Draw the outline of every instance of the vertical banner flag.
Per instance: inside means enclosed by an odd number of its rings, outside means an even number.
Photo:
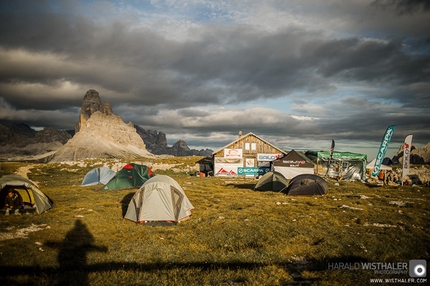
[[[327,177],[328,172],[330,168],[332,158],[335,146],[335,142],[332,138],[331,148],[330,151],[330,155],[329,159],[326,173],[324,177]]]
[[[376,157],[374,168],[372,174],[372,176],[376,176],[379,174],[380,168],[381,165],[389,145],[392,136],[394,132],[395,126],[396,125],[390,125],[386,130],[381,143],[378,153]]]
[[[403,161],[403,165],[402,180],[409,174],[410,162],[410,154],[412,142],[412,139],[413,135],[408,135],[405,139],[404,144]]]

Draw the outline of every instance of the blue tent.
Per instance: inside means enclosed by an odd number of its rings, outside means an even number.
[[[89,171],[85,176],[81,185],[83,186],[87,186],[101,184],[105,184],[109,182],[116,174],[114,171],[106,167],[98,167],[100,168],[95,168]]]

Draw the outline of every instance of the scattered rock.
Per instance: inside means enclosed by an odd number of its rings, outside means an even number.
[[[347,205],[343,205],[339,207],[339,208],[343,209],[348,208],[346,209],[359,210],[364,210],[361,208],[351,207]]]
[[[402,201],[390,201],[389,204],[391,204],[396,205],[400,207],[405,206],[409,203],[411,204],[414,202]]]

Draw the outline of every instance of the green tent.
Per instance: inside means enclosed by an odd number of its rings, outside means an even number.
[[[366,175],[367,155],[365,154],[346,152],[333,152],[331,162],[330,159],[330,151],[307,151],[305,154],[307,157],[317,164],[317,173],[323,177],[326,173],[328,177],[335,178],[338,176],[338,171],[335,169],[341,169],[342,180],[361,180],[366,181]],[[328,165],[330,160],[330,166]]]
[[[131,163],[126,165],[119,171],[117,173],[108,183],[101,188],[101,190],[115,190],[126,189],[139,188],[150,178],[154,176],[154,173],[147,166]]]
[[[288,180],[280,173],[276,171],[272,171],[274,172],[268,172],[261,177],[258,181],[254,188],[254,190],[265,191],[270,191],[279,192],[286,189],[288,185]]]

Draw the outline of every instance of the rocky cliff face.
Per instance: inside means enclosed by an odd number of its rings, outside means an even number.
[[[109,102],[102,103],[99,93],[95,90],[88,90],[85,95],[83,99],[83,103],[82,104],[78,122],[75,127],[75,134],[79,132],[81,128],[81,126],[85,124],[90,117],[96,112],[100,112],[106,115],[113,115],[113,110]]]
[[[134,126],[131,122],[126,124],[120,116],[114,114],[111,105],[107,102],[102,103],[98,92],[94,90],[89,90],[84,97],[78,122],[75,128],[76,133],[54,156],[51,162],[72,161],[89,158],[122,158],[126,159],[146,157],[150,157],[153,155],[148,152],[142,139],[137,133]]]
[[[200,150],[190,149],[185,141],[181,140],[177,141],[173,146],[169,147],[167,144],[166,135],[162,131],[158,132],[155,130],[146,130],[139,126],[135,125],[136,131],[141,137],[145,143],[147,150],[153,154],[158,155],[166,154],[176,156],[212,156],[213,151],[209,149],[202,149]]]

